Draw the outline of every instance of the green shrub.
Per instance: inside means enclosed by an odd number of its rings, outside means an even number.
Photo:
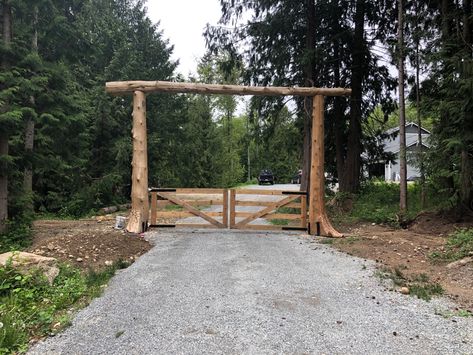
[[[399,184],[393,183],[388,183],[383,181],[371,180],[364,184],[357,195],[347,195],[342,193],[338,199],[349,198],[354,198],[353,209],[348,215],[343,217],[355,220],[379,223],[384,223],[394,225],[398,225],[400,217],[399,214],[399,203],[400,189]],[[407,215],[401,218],[412,219],[422,210],[420,202],[421,187],[418,183],[408,184],[408,208]],[[426,184],[426,192],[427,210],[437,209],[445,207],[445,199]]]
[[[31,222],[29,221],[14,220],[8,222],[7,231],[6,233],[0,234],[0,253],[16,250],[21,250],[29,246],[32,241]]]
[[[40,270],[33,270],[27,274],[21,273],[9,263],[0,269],[0,353],[6,353],[23,352],[27,350],[29,337],[42,336],[57,332],[70,324],[70,310],[86,305],[92,298],[100,295],[104,284],[114,275],[116,270],[128,266],[125,262],[120,261],[100,272],[90,271],[85,275],[77,269],[67,265],[59,265],[60,272],[54,281],[53,285],[50,285]]]
[[[429,256],[433,261],[437,260],[452,261],[461,259],[470,255],[470,253],[473,253],[473,228],[468,229],[460,229],[449,235],[446,244],[446,250],[443,252],[432,252]]]

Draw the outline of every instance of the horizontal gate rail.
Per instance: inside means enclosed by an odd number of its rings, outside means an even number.
[[[303,191],[266,190],[258,189],[232,189],[230,192],[230,228],[235,229],[275,230],[307,230],[307,193]],[[289,225],[257,224],[253,223],[260,218],[266,220],[287,220]],[[238,210],[237,206],[244,206],[243,208],[250,206],[258,207],[258,210],[249,212],[244,210]],[[251,195],[260,195],[262,200],[254,198],[250,200]],[[281,208],[288,209],[280,211]],[[241,195],[245,195],[244,199]]]
[[[169,227],[212,228],[226,228],[228,225],[228,189],[213,189],[205,188],[201,189],[195,188],[151,188],[149,192],[151,199],[150,227]],[[199,217],[209,223],[193,223],[161,224],[157,221],[163,218],[172,219],[180,219],[188,217]],[[201,207],[215,206],[222,205],[221,211],[205,211],[198,208]],[[169,206],[176,206],[179,210],[165,210]],[[216,196],[208,196],[210,195],[218,195]]]

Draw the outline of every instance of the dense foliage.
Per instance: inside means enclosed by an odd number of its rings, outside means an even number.
[[[163,37],[158,24],[153,24],[147,16],[144,0],[1,0],[0,141],[0,232],[6,229],[6,202],[10,221],[31,219],[33,210],[79,216],[95,208],[124,201],[129,197],[131,168],[131,103],[128,97],[112,97],[104,93],[104,82],[115,80],[185,80],[175,72],[176,63],[171,60],[172,46]],[[376,145],[381,132],[392,125],[394,73],[389,67],[395,60],[396,9],[388,1],[370,2],[365,0],[337,1],[242,0],[238,1],[221,0],[223,24],[235,24],[231,27],[210,27],[206,30],[209,52],[198,64],[197,74],[187,80],[215,83],[274,85],[345,86],[353,88],[352,98],[326,99],[326,169],[343,191],[356,192],[362,184],[364,160],[381,161],[386,158]],[[290,105],[282,98],[253,98],[244,112],[237,112],[241,102],[232,97],[163,94],[148,96],[149,186],[230,186],[255,177],[262,168],[271,168],[280,181],[286,181],[304,165],[304,175],[308,170],[308,136],[310,132],[310,101],[293,98]],[[410,68],[421,67],[423,83],[410,79],[410,110],[427,117],[434,133],[432,154],[426,159],[426,172],[435,189],[447,192],[461,213],[473,208],[472,27],[472,1],[437,0],[408,3],[406,7],[406,51]],[[420,101],[413,94],[417,86],[420,90]]]

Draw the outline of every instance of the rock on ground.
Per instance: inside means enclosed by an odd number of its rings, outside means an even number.
[[[52,284],[54,280],[59,274],[59,269],[57,266],[57,261],[55,258],[42,256],[31,253],[23,252],[9,252],[0,254],[0,265],[5,266],[11,259],[12,266],[17,268],[22,271],[27,271],[33,268],[41,269],[50,284]]]

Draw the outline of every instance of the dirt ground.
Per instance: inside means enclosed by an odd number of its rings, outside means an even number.
[[[473,227],[473,223],[457,223],[439,215],[427,213],[419,216],[407,229],[396,229],[385,226],[368,223],[351,226],[342,226],[338,228],[349,237],[342,239],[336,240],[331,244],[338,249],[349,254],[367,259],[375,260],[382,267],[401,270],[403,274],[412,279],[421,274],[427,275],[431,283],[439,283],[445,291],[446,296],[452,299],[463,309],[473,312],[473,262],[469,262],[462,265],[452,265],[448,266],[448,262],[434,262],[428,257],[433,251],[441,252],[445,250],[445,244],[449,233],[453,232],[456,228]]]
[[[54,257],[61,261],[64,261],[84,269],[100,269],[118,260],[132,262],[151,248],[150,244],[144,240],[142,236],[129,234],[122,230],[115,230],[115,217],[100,217],[86,220],[39,220],[34,223],[34,236],[33,243],[28,251],[45,256]]]
[[[448,269],[447,263],[433,263],[428,257],[432,252],[444,250],[448,234],[459,227],[473,227],[473,223],[461,224],[430,214],[420,216],[408,229],[395,229],[385,226],[368,223],[362,224],[337,226],[349,237],[338,240],[329,240],[333,246],[346,253],[379,262],[380,267],[399,268],[405,276],[412,277],[422,274],[428,275],[430,281],[441,284],[447,296],[453,299],[463,309],[473,311],[473,262]],[[132,262],[152,247],[139,235],[134,235],[113,228],[115,223],[115,215],[108,216],[75,221],[67,220],[39,220],[34,223],[34,241],[28,251],[45,256],[50,256],[85,269],[91,268],[99,269],[119,259]],[[165,220],[159,223],[173,223],[174,221]]]

